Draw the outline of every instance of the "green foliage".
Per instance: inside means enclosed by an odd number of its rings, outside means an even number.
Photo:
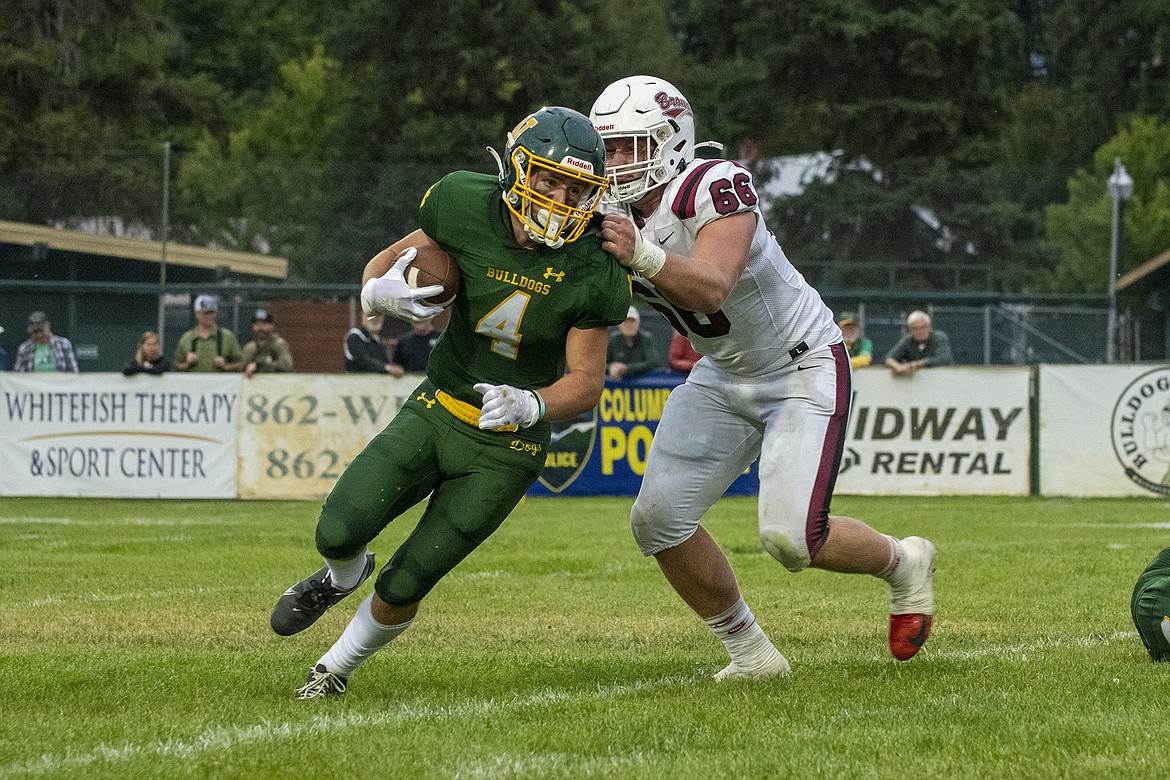
[[[293,276],[309,275],[300,248],[304,245],[307,233],[324,212],[324,193],[328,191],[325,167],[340,154],[335,142],[341,115],[350,95],[337,62],[325,56],[320,44],[306,60],[281,65],[281,84],[229,134],[226,147],[206,131],[185,157],[177,181],[182,208],[178,210],[179,237],[195,244],[213,244],[236,250],[268,252],[293,259]]]
[[[101,220],[154,230],[161,211],[162,143],[175,145],[172,235],[196,243],[277,253],[289,258],[295,276],[322,281],[354,281],[367,257],[414,228],[418,201],[431,183],[453,169],[494,170],[484,146],[498,147],[514,122],[542,104],[565,104],[586,112],[605,83],[636,73],[660,74],[682,88],[697,109],[699,137],[725,142],[728,156],[837,153],[839,174],[771,211],[790,257],[832,264],[831,278],[850,279],[867,263],[944,263],[996,268],[999,289],[1074,292],[1092,288],[1101,275],[1086,263],[1093,220],[1064,227],[1046,217],[1045,207],[1080,196],[1069,185],[1103,147],[1126,116],[1170,122],[1170,5],[1152,0],[1118,5],[1110,0],[942,0],[666,0],[633,4],[620,0],[460,0],[424,4],[366,0],[330,5],[308,0],[96,0],[86,3],[40,0],[0,7],[0,219],[54,224]],[[1125,215],[1135,262],[1164,249],[1163,200],[1151,189]],[[913,211],[935,215],[941,227],[928,227]]]
[[[726,551],[757,619],[793,664],[791,677],[762,683],[713,683],[710,676],[727,661],[723,648],[669,588],[654,562],[640,557],[629,536],[629,498],[530,499],[428,596],[411,628],[358,670],[342,700],[299,702],[293,696],[311,664],[337,639],[372,582],[294,638],[277,637],[268,627],[269,610],[284,588],[321,565],[312,543],[319,503],[0,498],[0,550],[7,564],[0,588],[0,682],[5,692],[0,775],[7,778],[335,777],[341,760],[354,778],[544,777],[673,780],[680,778],[1150,778],[1163,776],[1170,735],[1170,664],[1152,664],[1135,633],[1127,605],[1137,575],[1167,543],[1164,502],[1152,499],[880,498],[837,496],[834,509],[900,536],[924,532],[937,544],[936,619],[932,638],[915,660],[897,663],[886,652],[887,587],[876,578],[812,571],[791,575],[759,548],[754,499],[725,499],[714,505],[704,523]],[[417,510],[393,522],[371,546],[382,563],[413,528]]]
[[[1062,249],[1062,260],[1053,273],[1052,288],[1062,291],[1101,293],[1107,291],[1113,203],[1108,190],[1108,180],[1113,171],[1115,159],[1120,158],[1134,182],[1133,198],[1123,205],[1121,229],[1124,251],[1119,258],[1118,271],[1120,275],[1170,248],[1170,123],[1138,117],[1131,120],[1118,134],[1094,153],[1092,169],[1080,169],[1068,182],[1068,202],[1050,205],[1046,210],[1047,235]]]

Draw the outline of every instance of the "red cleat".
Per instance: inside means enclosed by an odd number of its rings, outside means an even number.
[[[889,643],[891,653],[897,660],[907,660],[913,657],[926,641],[930,633],[934,608],[932,580],[934,571],[935,549],[931,541],[918,537],[908,537],[900,542],[903,557],[890,580],[891,589]]]

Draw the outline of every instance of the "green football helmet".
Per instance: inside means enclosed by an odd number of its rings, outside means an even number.
[[[562,107],[545,107],[523,119],[509,132],[503,160],[496,156],[499,165],[501,185],[508,208],[522,223],[528,235],[534,240],[555,248],[578,239],[587,227],[607,186],[605,175],[605,148],[600,136],[589,119],[577,111]],[[579,196],[576,203],[562,203],[539,192],[533,184],[542,177],[542,172],[549,172],[579,183],[574,190]]]

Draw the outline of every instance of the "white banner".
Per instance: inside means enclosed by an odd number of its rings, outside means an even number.
[[[1086,366],[1042,365],[1039,376],[1039,401],[1040,488],[1043,495],[1090,496],[1170,496],[1170,365],[1148,365]]]
[[[314,374],[256,375],[242,383],[239,418],[239,496],[245,498],[312,500],[325,498],[348,463],[389,423],[413,390],[423,379],[422,375],[408,375],[398,380],[385,375],[356,374],[334,375]]]
[[[56,374],[0,373],[0,495],[199,498],[234,498],[236,494],[236,407],[240,375],[139,375],[128,379],[119,373]]]
[[[874,367],[854,372],[854,394],[845,449],[836,489],[836,493],[870,495],[1028,495],[1030,486],[1029,458],[1030,450],[1029,391],[1030,368],[939,367],[920,371],[910,378],[894,378],[886,369]]]

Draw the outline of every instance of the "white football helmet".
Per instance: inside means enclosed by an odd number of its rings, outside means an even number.
[[[694,157],[696,148],[722,145],[709,142],[696,145],[694,117],[690,104],[678,89],[663,79],[645,75],[624,78],[609,85],[596,100],[590,112],[590,118],[603,139],[627,138],[633,140],[633,162],[607,168],[606,174],[611,184],[604,197],[608,200],[623,203],[634,203],[651,190],[668,182],[681,172]],[[631,173],[640,173],[640,177],[631,181],[621,181]]]

